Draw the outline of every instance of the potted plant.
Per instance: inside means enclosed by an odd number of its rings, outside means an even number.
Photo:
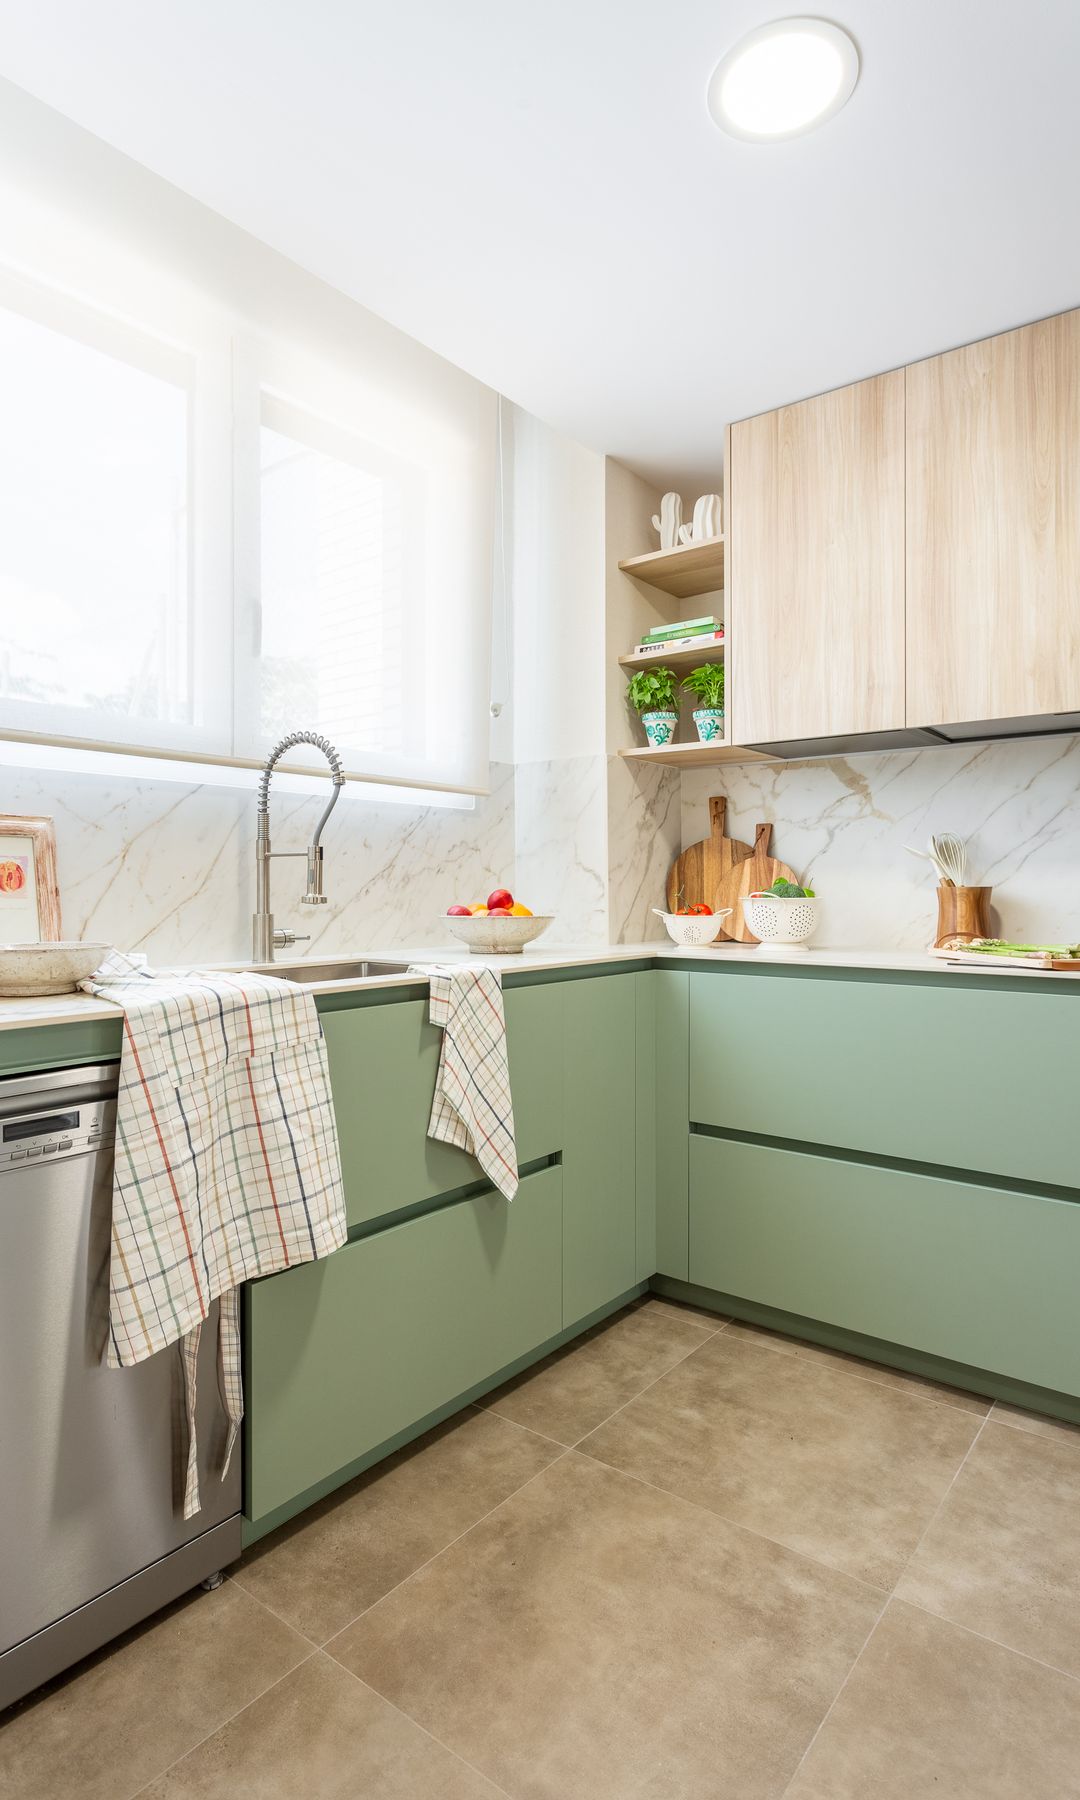
[[[724,724],[725,666],[723,662],[700,665],[689,673],[682,682],[683,688],[696,697],[698,703],[693,713],[699,739],[703,743],[717,742],[724,737]]]
[[[678,684],[676,674],[670,668],[661,667],[636,671],[629,680],[627,694],[630,704],[639,712],[650,747],[663,747],[672,741],[678,720],[676,692]]]

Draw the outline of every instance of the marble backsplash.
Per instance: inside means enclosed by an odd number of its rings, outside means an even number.
[[[935,879],[929,864],[908,855],[905,845],[925,848],[928,832],[953,831],[970,841],[970,882],[994,886],[992,924],[1000,935],[1028,942],[1080,940],[1080,736],[1061,736],[773,765],[736,765],[684,773],[682,780],[682,835],[684,847],[708,833],[708,796],[722,792],[728,798],[727,834],[752,843],[755,823],[772,821],[774,854],[812,882],[821,900],[821,923],[816,940],[821,946],[919,950],[931,943],[936,915]]]
[[[50,815],[56,824],[64,934],[144,951],[159,964],[243,959],[250,951],[254,885],[255,793],[216,786],[5,768],[0,770],[0,813]],[[492,791],[470,810],[368,804],[349,795],[339,802],[325,832],[327,906],[318,909],[299,905],[304,863],[285,860],[272,864],[272,899],[277,925],[312,935],[297,954],[323,954],[447,942],[440,918],[453,897],[484,897],[514,866],[514,771],[505,764],[491,767]],[[325,795],[302,796],[279,793],[271,798],[274,848],[302,850],[325,803]]]

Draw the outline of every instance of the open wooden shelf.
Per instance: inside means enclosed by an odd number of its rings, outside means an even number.
[[[744,763],[774,760],[767,753],[724,743],[702,743],[697,741],[672,744],[658,748],[647,746],[620,750],[619,755],[626,760],[643,761],[681,768],[718,765],[727,762],[739,762]]]
[[[716,663],[724,660],[724,642],[720,641],[708,646],[695,649],[641,650],[628,653],[618,658],[620,665],[631,670],[656,664],[670,666],[674,671],[687,670],[703,664]]]
[[[620,570],[677,598],[684,599],[711,592],[724,587],[724,538],[720,537],[698,544],[681,545],[675,549],[656,551],[619,562]]]

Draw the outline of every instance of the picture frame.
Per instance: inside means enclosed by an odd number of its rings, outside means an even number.
[[[62,939],[61,904],[58,884],[55,828],[52,818],[0,814],[0,944],[20,944],[58,941]]]

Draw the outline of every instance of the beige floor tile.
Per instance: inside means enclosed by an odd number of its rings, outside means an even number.
[[[991,1422],[1017,1428],[1036,1435],[1070,1441],[1080,1447],[1080,1425],[1071,1423],[998,1401],[994,1405],[990,1414]]]
[[[1080,1795],[1080,1683],[893,1600],[789,1790],[785,1800],[1077,1800]]]
[[[777,1800],[878,1615],[882,1601],[872,1591],[576,1454],[555,1463],[483,1523],[363,1616],[329,1647],[330,1652],[519,1800],[701,1800],[709,1796]]]
[[[1022,1652],[1080,1676],[1080,1454],[1074,1444],[990,1423],[985,1427],[899,1585],[897,1594]]]
[[[981,1426],[978,1418],[811,1360],[781,1354],[734,1337],[730,1329],[719,1333],[581,1444],[583,1451],[852,1575],[891,1590]]]
[[[638,1309],[680,1320],[695,1322],[712,1330],[718,1329],[729,1322],[729,1315],[715,1312],[682,1301],[672,1300],[660,1295],[650,1293],[639,1304]]]
[[[850,1354],[735,1320],[729,1328],[733,1337],[820,1362],[827,1363],[881,1384],[904,1389],[981,1416],[987,1416],[992,1404],[990,1399],[934,1380],[887,1367]]]
[[[140,1800],[397,1800],[498,1800],[499,1790],[335,1662],[319,1653],[293,1672],[145,1790]]]
[[[572,1445],[669,1368],[707,1341],[712,1332],[696,1318],[676,1318],[647,1306],[635,1308],[615,1316],[498,1389],[480,1404],[565,1445]]]
[[[235,1579],[277,1614],[321,1644],[562,1453],[559,1446],[490,1413],[469,1409],[353,1482],[252,1548],[235,1571]]]
[[[310,1644],[228,1581],[218,1591],[190,1596],[46,1688],[0,1720],[0,1800],[125,1800],[310,1654]]]

